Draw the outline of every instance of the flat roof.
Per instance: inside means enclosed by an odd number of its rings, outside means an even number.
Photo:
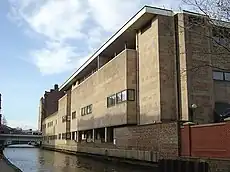
[[[59,90],[62,90],[67,87],[70,82],[87,66],[96,58],[107,48],[119,37],[128,29],[139,20],[140,20],[143,15],[147,13],[152,14],[168,16],[173,16],[174,14],[172,10],[163,9],[155,7],[147,6],[145,6],[139,11],[127,22],[107,41],[91,56],[90,57],[87,61],[76,70],[60,87]]]

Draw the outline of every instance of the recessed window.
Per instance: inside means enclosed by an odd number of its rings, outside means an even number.
[[[76,117],[76,111],[72,112],[72,119],[75,119]]]
[[[115,106],[116,100],[116,96],[114,93],[114,95],[107,97],[107,107]]]
[[[213,71],[213,79],[216,80],[224,80],[224,73],[222,72],[217,71]]]

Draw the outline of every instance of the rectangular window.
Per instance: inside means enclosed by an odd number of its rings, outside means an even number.
[[[107,107],[110,107],[115,105],[116,100],[116,96],[114,93],[114,95],[107,97]]]
[[[213,71],[213,79],[216,80],[224,80],[224,76],[223,72],[217,71]]]
[[[119,103],[120,103],[127,100],[127,90],[124,90],[124,91],[117,93],[116,96],[117,100],[116,98],[118,104]]]
[[[81,108],[81,116],[88,115],[86,114],[91,114],[92,112],[92,105],[92,104],[85,107]]]
[[[75,140],[75,132],[72,132],[72,140]]]
[[[62,140],[66,139],[66,133],[62,133]]]
[[[59,140],[61,140],[61,134],[59,134]]]
[[[84,114],[84,108],[81,108],[81,116],[85,115]]]
[[[229,81],[230,81],[230,73],[229,72],[225,72],[227,73],[224,73],[224,80]]]
[[[127,90],[125,90],[121,92],[122,100],[122,101],[126,101],[127,99]]]
[[[135,90],[131,89],[126,90],[128,91],[127,95],[128,93],[128,99],[127,97],[128,101],[134,101],[135,99]]]
[[[76,111],[72,112],[72,119],[75,119],[76,117]]]
[[[88,106],[87,107],[87,114],[91,114],[92,112],[92,104]]]
[[[62,116],[62,121],[63,123],[66,122],[66,116]]]
[[[116,102],[118,103],[122,102],[122,96],[121,92],[120,92],[116,94]]]

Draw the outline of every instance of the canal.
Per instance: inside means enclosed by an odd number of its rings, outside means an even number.
[[[130,165],[122,163],[115,163],[108,161],[104,161],[93,158],[84,157],[80,156],[76,156],[63,153],[45,150],[37,148],[19,147],[21,148],[15,147],[7,148],[4,151],[5,156],[15,165],[19,168],[24,172],[144,172],[158,172],[152,168],[154,167],[148,168],[134,165]]]

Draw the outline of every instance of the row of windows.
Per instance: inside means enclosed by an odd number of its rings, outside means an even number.
[[[48,127],[52,127],[53,125],[53,121],[48,123]]]
[[[213,79],[215,80],[230,81],[230,72],[215,71],[213,71]]]
[[[118,104],[122,102],[129,101],[134,101],[135,99],[135,90],[131,89],[127,89],[129,90],[124,90],[115,94],[111,95],[112,96],[107,97],[107,107],[116,106],[114,105]]]
[[[92,112],[92,104],[89,105],[85,107],[81,108],[81,116],[88,115],[86,114],[91,114]]]

